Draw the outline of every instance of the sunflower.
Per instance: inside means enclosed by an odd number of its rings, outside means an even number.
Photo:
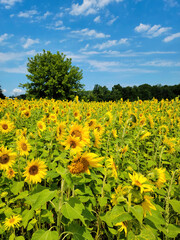
[[[142,140],[146,139],[147,138],[151,135],[151,133],[147,131],[147,132],[144,133],[144,131],[140,138]]]
[[[65,130],[66,126],[66,123],[65,122],[61,122],[59,123],[58,124],[56,130],[57,136],[57,140],[62,140],[66,132]]]
[[[81,155],[79,155],[75,156],[71,164],[71,165],[68,166],[69,171],[73,174],[77,174],[84,173],[90,174],[90,173],[89,167],[100,167],[102,166],[99,162],[103,160],[105,158],[103,157],[99,157],[94,153],[90,153],[86,152]]]
[[[3,118],[0,122],[0,131],[3,133],[8,133],[12,131],[14,127],[14,123],[8,120],[4,119]]]
[[[38,121],[37,124],[38,129],[41,131],[45,131],[46,129],[46,124],[42,121]]]
[[[76,124],[75,124],[71,126],[69,133],[70,136],[74,137],[79,138],[79,140],[85,144],[89,144],[90,142],[89,135],[89,131],[88,127],[84,127],[80,125]]]
[[[148,174],[149,177],[153,184],[154,182],[155,186],[159,188],[159,190],[166,181],[165,173],[166,169],[159,168],[155,168],[152,172]]]
[[[6,174],[8,179],[12,179],[15,175],[17,172],[16,172],[11,168],[10,168],[6,170]]]
[[[94,129],[96,126],[96,121],[98,120],[94,119],[89,119],[87,123],[87,125],[90,129]]]
[[[112,157],[111,157],[105,161],[109,164],[107,164],[107,168],[110,168],[112,171],[112,178],[113,176],[116,180],[118,176],[117,173],[117,167]]]
[[[133,174],[132,176],[129,172],[129,176],[132,181],[132,185],[136,188],[137,187],[138,189],[137,190],[141,189],[140,190],[141,195],[144,192],[149,192],[153,191],[153,187],[149,184],[146,184],[147,180],[148,182],[147,178],[143,176],[143,175],[139,173],[133,172]]]
[[[151,210],[151,209],[156,210],[156,207],[152,204],[150,200],[154,198],[146,195],[144,195],[144,199],[142,203],[141,204],[141,205],[143,209],[144,218],[145,216],[146,218],[146,214],[148,211],[150,215],[152,215]]]
[[[7,147],[2,146],[1,148],[0,155],[0,170],[6,170],[14,164],[16,156],[16,154],[14,151],[13,153],[11,149],[8,150]]]
[[[24,117],[29,118],[31,115],[31,111],[28,109],[27,109],[23,111],[22,110],[21,117]]]
[[[122,232],[124,229],[125,235],[126,238],[127,234],[127,221],[123,222],[120,222],[115,224],[115,226],[121,227],[117,229],[119,230],[117,231]]]
[[[21,156],[26,155],[26,156],[29,155],[29,152],[31,148],[31,145],[30,145],[25,137],[21,137],[21,139],[17,141],[17,148],[19,151]]]
[[[14,215],[9,218],[6,218],[4,223],[5,229],[6,230],[8,230],[12,228],[16,228],[19,227],[19,224],[22,219],[19,215]]]
[[[29,161],[26,168],[25,169],[24,176],[25,178],[26,176],[25,181],[30,183],[33,182],[31,183],[36,183],[41,182],[41,179],[45,177],[47,171],[47,167],[44,162],[38,159],[34,160],[34,158],[30,163]]]
[[[74,137],[70,135],[71,136],[68,136],[66,140],[62,143],[65,147],[66,150],[70,149],[70,154],[72,155],[78,153],[82,151],[84,146],[86,145],[81,141],[80,140],[78,137]]]
[[[111,196],[111,199],[112,205],[117,205],[118,203],[118,202],[122,201],[126,201],[126,198],[125,198],[129,192],[129,191],[131,188],[130,186],[126,186],[122,187],[122,185],[120,185],[116,188],[118,189],[115,189],[115,194],[114,192]]]
[[[99,148],[101,143],[101,136],[97,130],[98,129],[94,129],[93,134],[94,132],[94,142],[93,140],[94,144],[94,147]]]
[[[102,135],[105,129],[101,124],[96,124],[95,129],[97,129],[98,133],[101,135]]]
[[[112,129],[112,134],[115,139],[118,137],[117,132],[117,130],[116,129]]]

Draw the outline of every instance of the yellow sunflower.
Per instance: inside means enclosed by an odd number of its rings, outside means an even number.
[[[6,218],[4,224],[5,230],[8,230],[12,228],[16,228],[19,227],[20,221],[22,220],[21,216],[17,215],[14,215],[9,218]]]
[[[65,130],[66,128],[66,123],[65,122],[61,122],[59,123],[58,124],[56,130],[57,136],[57,140],[62,140],[66,132]]]
[[[27,109],[23,111],[22,110],[21,117],[24,117],[29,118],[31,115],[31,111],[28,109]]]
[[[112,171],[112,178],[113,176],[116,180],[118,176],[117,173],[117,167],[112,157],[111,157],[105,161],[109,164],[107,164],[107,168],[110,168]]]
[[[148,174],[149,178],[152,182],[153,184],[154,182],[155,186],[159,188],[159,190],[166,181],[165,173],[166,169],[160,168],[155,168],[152,172]]]
[[[98,120],[94,119],[89,119],[86,124],[87,124],[87,125],[90,129],[94,129],[96,126],[96,121]]]
[[[41,121],[38,121],[37,124],[38,129],[43,132],[44,131],[46,130],[46,126],[45,122]]]
[[[16,156],[16,154],[14,151],[13,153],[11,149],[8,150],[7,147],[2,146],[1,148],[0,155],[0,170],[6,170],[14,164]]]
[[[84,144],[89,144],[90,142],[89,135],[89,131],[88,127],[84,127],[80,125],[76,124],[72,125],[70,129],[69,134],[70,135],[73,137],[79,138],[80,141],[86,143]]]
[[[6,170],[6,174],[8,179],[12,179],[15,175],[17,172],[16,172],[11,168],[10,168]]]
[[[141,195],[144,192],[149,192],[153,191],[153,187],[149,184],[147,184],[145,183],[149,180],[141,174],[139,173],[133,172],[133,174],[132,176],[129,172],[129,176],[132,181],[132,185],[139,188],[140,190]]]
[[[147,132],[144,133],[144,131],[140,138],[142,140],[146,139],[147,138],[151,135],[151,133],[147,131]]]
[[[25,137],[21,137],[21,139],[17,141],[17,148],[19,151],[21,156],[26,155],[26,156],[29,155],[29,152],[31,148],[31,146],[28,142],[28,141]]]
[[[143,209],[144,218],[145,216],[146,218],[146,214],[148,211],[150,215],[152,215],[151,210],[151,209],[156,210],[156,207],[152,204],[150,200],[154,198],[146,195],[144,195],[144,199],[142,203],[141,204],[141,205]]]
[[[14,123],[8,120],[4,119],[3,118],[0,122],[0,131],[3,133],[8,133],[12,131],[14,127]]]
[[[30,163],[29,161],[26,168],[25,169],[24,176],[25,178],[26,176],[25,181],[31,183],[36,183],[41,182],[41,181],[45,176],[47,171],[47,167],[44,162],[38,159],[34,160],[34,158]]]
[[[74,137],[70,135],[71,136],[68,136],[66,140],[62,143],[65,147],[66,150],[70,149],[70,154],[72,155],[78,153],[82,151],[84,146],[86,145],[81,141],[80,140],[78,137]]]
[[[114,225],[120,227],[119,229],[118,227],[118,231],[121,232],[124,230],[125,234],[125,238],[127,235],[127,221],[123,222],[120,222]]]
[[[102,125],[98,123],[99,124],[96,124],[95,128],[98,132],[101,136],[102,135],[105,129]]]
[[[73,174],[77,174],[84,173],[90,174],[89,166],[90,167],[99,167],[103,166],[98,162],[100,162],[105,158],[103,157],[99,157],[94,153],[90,153],[86,152],[81,155],[77,155],[76,158],[75,156],[72,162],[68,167],[69,171]]]
[[[94,147],[99,148],[101,144],[101,136],[96,128],[95,130],[94,128],[93,134],[94,132],[94,142],[93,140],[94,144]]]

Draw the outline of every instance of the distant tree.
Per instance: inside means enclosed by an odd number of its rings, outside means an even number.
[[[116,101],[120,100],[123,96],[122,94],[123,90],[122,86],[120,84],[116,84],[118,85],[114,85],[112,88],[111,95],[111,100]]]
[[[82,71],[78,67],[72,66],[71,59],[66,58],[66,56],[62,53],[57,52],[55,55],[48,51],[43,50],[43,53],[37,54],[32,58],[28,58],[27,69],[30,74],[26,75],[30,82],[18,85],[21,87],[26,88],[26,95],[29,97],[39,98],[43,98],[66,99],[71,100],[83,89],[83,85],[79,83],[82,78]]]
[[[1,99],[5,99],[5,95],[4,95],[2,90],[0,85],[0,97]]]
[[[97,84],[94,86],[94,87],[93,91],[92,91],[96,101],[109,101],[110,99],[110,90],[107,90],[109,89],[105,86],[103,86],[103,87]]]

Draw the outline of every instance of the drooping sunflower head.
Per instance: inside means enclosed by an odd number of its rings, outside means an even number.
[[[89,167],[100,167],[102,166],[99,162],[103,160],[104,158],[105,157],[100,157],[98,158],[96,154],[92,153],[88,153],[86,152],[81,155],[77,155],[76,158],[75,156],[72,162],[68,167],[69,171],[73,174],[77,174],[84,173],[90,174]]]
[[[133,174],[132,176],[129,172],[129,176],[132,182],[132,186],[134,187],[134,190],[139,191],[140,191],[141,195],[144,192],[149,192],[153,191],[153,187],[149,184],[145,182],[148,182],[148,179],[141,174],[139,173],[133,172]]]
[[[34,160],[34,158],[30,163],[29,161],[26,168],[25,169],[24,176],[25,178],[26,176],[25,181],[31,183],[36,183],[41,182],[41,181],[45,176],[47,171],[47,167],[44,162],[38,159]]]
[[[17,215],[14,215],[9,218],[6,218],[4,222],[5,231],[6,230],[10,230],[11,228],[15,228],[19,227],[20,223],[21,219],[22,220],[21,216]]]
[[[13,179],[11,178],[15,177],[15,174],[18,172],[16,172],[11,168],[10,168],[6,170],[6,174],[8,179]]]
[[[144,195],[144,198],[142,203],[141,204],[141,205],[143,209],[143,214],[145,218],[147,213],[147,212],[151,215],[152,215],[151,210],[151,209],[156,210],[156,207],[152,204],[151,200],[154,198],[147,195]]]
[[[12,131],[14,127],[14,123],[8,120],[4,119],[0,121],[0,131],[5,134],[6,133],[8,133]]]
[[[107,166],[106,164],[107,168],[111,169],[112,173],[112,178],[113,176],[116,180],[118,176],[117,171],[117,167],[112,157],[110,157],[110,158],[106,160]]]
[[[116,223],[115,227],[116,225],[118,227],[118,231],[121,232],[124,230],[125,236],[126,238],[127,234],[127,227],[128,223],[128,222],[126,221],[122,222]]]
[[[16,156],[16,154],[14,151],[13,153],[11,149],[7,149],[7,148],[3,146],[1,149],[0,154],[0,170],[6,170],[14,164]]]
[[[31,146],[28,142],[28,141],[25,137],[21,137],[20,140],[17,141],[17,148],[21,156],[26,155],[26,156],[29,155],[29,152],[31,148]]]
[[[148,174],[148,176],[150,180],[154,185],[160,189],[165,182],[166,182],[166,178],[165,173],[166,170],[161,168],[155,168],[153,171]]]

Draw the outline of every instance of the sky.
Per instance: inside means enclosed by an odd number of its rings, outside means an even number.
[[[145,84],[155,85],[159,84],[164,85],[173,85],[180,84],[180,0],[52,0],[45,0],[41,1],[33,0],[0,0],[0,85],[5,96],[16,96],[25,93],[25,89],[19,87],[19,84],[28,82],[26,75],[28,58],[34,57],[38,53],[42,53],[43,49],[55,53],[58,51],[66,55],[66,57],[72,59],[72,65],[79,67],[83,73],[83,78],[81,82],[84,86],[84,90],[93,90],[95,84],[106,87],[111,90],[113,86],[119,84],[123,87]]]

